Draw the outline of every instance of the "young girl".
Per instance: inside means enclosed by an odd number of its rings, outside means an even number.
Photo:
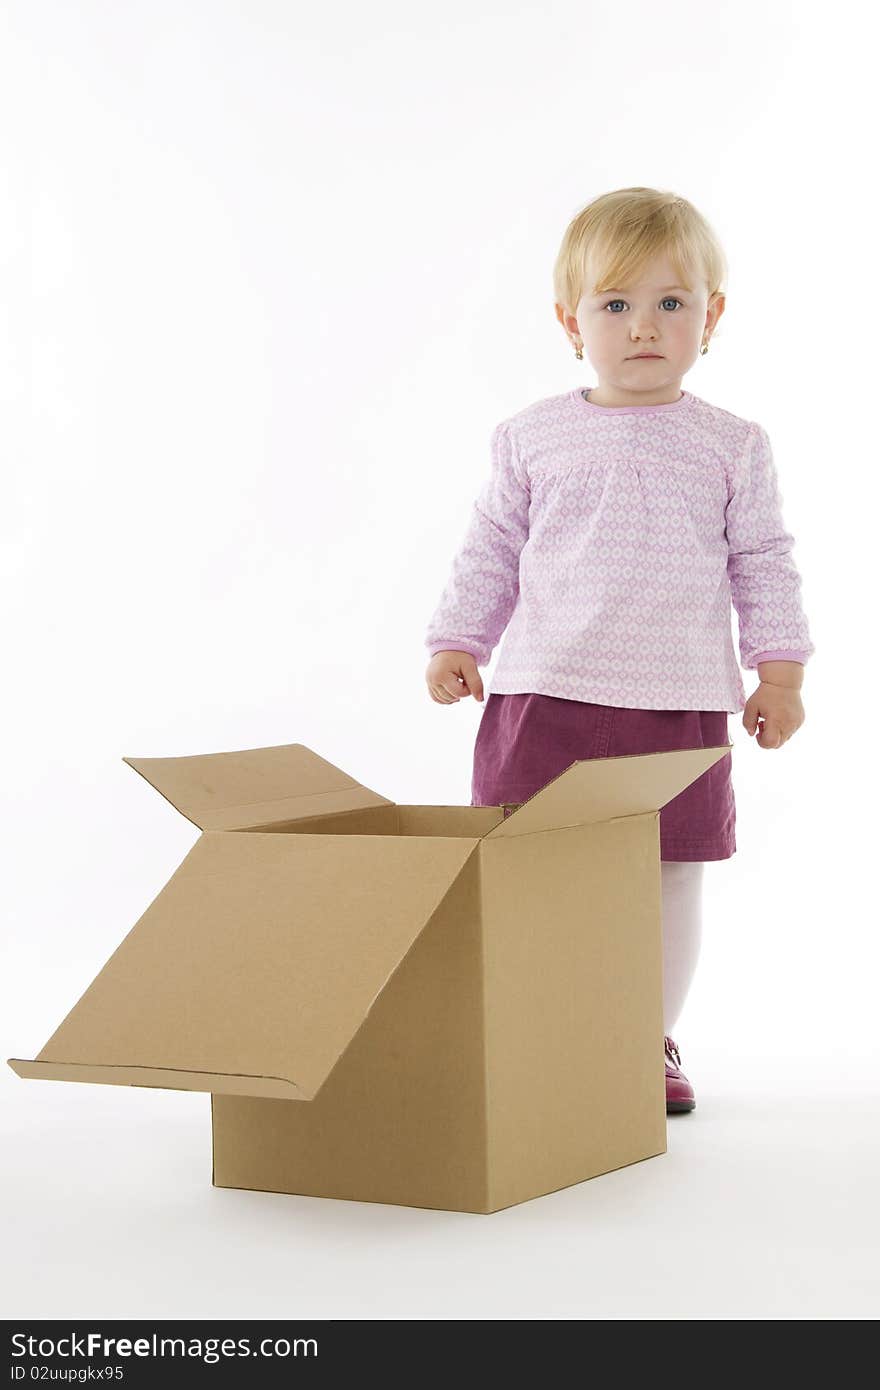
[[[491,437],[491,468],[426,636],[428,692],[441,705],[484,694],[477,664],[485,664],[509,623],[473,750],[472,806],[525,801],[577,760],[716,746],[730,742],[726,716],[743,709],[743,725],[764,749],[780,748],[805,720],[800,691],[805,663],[813,652],[770,446],[764,427],[681,389],[682,378],[708,346],[725,304],[725,260],[711,227],[688,200],[641,186],[601,195],[575,216],[565,233],[553,273],[557,317],[581,361],[585,349],[598,383],[539,400],[498,424]],[[737,848],[730,752],[660,811],[667,1111],[693,1110],[694,1094],[671,1034],[687,996],[700,948],[703,863],[730,858]],[[731,637],[731,600],[737,611],[741,665],[758,671],[759,684],[747,701]]]

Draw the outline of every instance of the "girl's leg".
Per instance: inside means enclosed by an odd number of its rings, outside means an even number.
[[[681,1013],[696,967],[701,943],[703,862],[661,861],[664,994],[664,1032],[669,1037]]]

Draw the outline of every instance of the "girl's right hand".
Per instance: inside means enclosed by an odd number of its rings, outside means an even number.
[[[435,702],[443,704],[457,703],[463,696],[472,695],[481,703],[484,697],[482,681],[474,658],[470,653],[451,650],[437,652],[430,660],[426,673],[426,681],[431,697]]]

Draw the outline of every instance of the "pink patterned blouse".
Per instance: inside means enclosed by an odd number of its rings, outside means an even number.
[[[425,638],[429,654],[446,649],[467,651],[483,666],[507,628],[488,693],[535,693],[631,708],[740,711],[746,698],[732,639],[731,601],[738,614],[740,658],[747,670],[773,658],[805,662],[814,651],[801,603],[799,573],[792,557],[793,537],[785,529],[770,442],[764,428],[685,391],[676,402],[611,408],[594,404],[578,388],[538,401],[498,424],[491,435],[491,466]]]

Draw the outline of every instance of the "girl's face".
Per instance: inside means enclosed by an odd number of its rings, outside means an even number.
[[[688,274],[691,290],[680,285],[674,267],[663,257],[646,267],[638,283],[616,287],[598,296],[584,295],[577,305],[575,321],[567,317],[565,325],[582,339],[584,351],[595,371],[602,390],[629,399],[651,402],[654,398],[680,389],[680,380],[697,358],[704,335],[707,340],[724,307],[724,296],[716,293],[710,306],[704,281]],[[650,357],[637,357],[641,353],[656,354]]]

